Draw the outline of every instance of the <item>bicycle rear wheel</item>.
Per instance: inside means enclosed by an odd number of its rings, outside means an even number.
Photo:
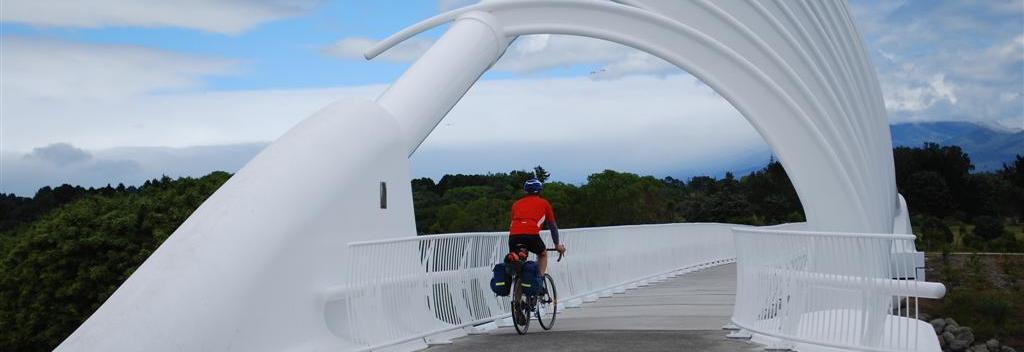
[[[518,334],[522,335],[526,334],[529,328],[530,316],[529,304],[522,287],[520,278],[516,277],[512,282],[513,291],[511,303],[511,312],[513,320],[513,324]]]
[[[538,308],[535,314],[541,326],[544,330],[550,330],[554,325],[557,313],[557,305],[558,301],[557,292],[553,279],[550,275],[546,274],[545,275],[543,282],[546,291],[542,296],[538,297]]]

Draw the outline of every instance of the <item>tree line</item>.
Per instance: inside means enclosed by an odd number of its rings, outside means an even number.
[[[0,351],[51,351],[104,302],[125,279],[205,200],[231,176],[226,172],[215,172],[200,178],[181,178],[173,180],[168,177],[149,181],[138,187],[123,187],[84,188],[65,185],[54,188],[44,187],[31,199],[6,195],[0,199],[3,229],[0,235]]]
[[[215,172],[199,178],[164,178],[147,181],[143,185],[90,188],[68,185],[41,188],[32,198],[0,194],[0,328],[0,351],[50,351],[90,315],[201,203],[232,176],[226,172]],[[723,222],[760,225],[804,221],[804,215],[798,197],[781,164],[772,160],[763,168],[738,178],[730,172],[721,177],[698,176],[683,180],[671,177],[659,178],[609,170],[590,175],[584,184],[546,182],[543,195],[552,203],[562,228],[681,222]],[[920,247],[925,250],[1020,250],[1019,232],[1024,202],[1024,159],[1020,156],[997,172],[973,173],[969,157],[957,147],[928,144],[920,148],[895,148],[896,183],[909,204]],[[521,184],[532,176],[549,182],[550,175],[542,166],[532,169],[482,175],[446,175],[438,180],[423,177],[411,181],[418,233],[423,234],[475,231],[500,231],[508,229],[510,204],[522,195]]]
[[[780,163],[772,160],[766,167],[739,178],[727,172],[722,179],[706,176],[694,177],[686,181],[670,177],[660,178],[608,170],[590,175],[582,185],[559,182],[546,182],[542,194],[553,206],[559,226],[565,228],[681,222],[724,222],[763,225],[803,221],[804,215],[795,191]],[[543,167],[539,166],[530,171],[521,170],[483,175],[445,175],[436,182],[429,178],[413,179],[412,184],[418,232],[422,234],[508,230],[510,205],[525,193],[521,189],[524,181],[535,176],[544,182],[550,176]]]
[[[956,146],[945,146],[929,143],[920,148],[899,147],[894,149],[894,156],[897,187],[908,203],[914,232],[918,235],[918,248],[928,251],[969,251],[1018,252],[1022,250],[1022,237],[1021,220],[1024,216],[1024,158],[1020,155],[997,171],[973,173],[974,167],[969,156]]]

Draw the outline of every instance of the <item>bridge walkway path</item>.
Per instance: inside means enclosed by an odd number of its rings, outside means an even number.
[[[453,340],[451,344],[432,346],[424,351],[436,352],[491,351],[762,351],[761,346],[745,341],[727,339],[721,327],[730,321],[735,294],[735,264],[729,264],[686,274],[658,283],[600,299],[577,308],[568,309],[558,315],[554,329],[545,332],[534,321],[527,336],[519,336],[512,327],[503,327],[485,334],[472,335]]]

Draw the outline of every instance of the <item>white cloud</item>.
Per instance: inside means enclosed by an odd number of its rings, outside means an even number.
[[[209,92],[201,88],[204,76],[231,73],[234,63],[220,59],[180,54],[136,46],[85,44],[20,37],[3,37],[0,48],[3,52],[0,69],[0,150],[25,150],[53,143],[67,143],[91,149],[129,145],[158,146],[183,146],[264,141],[274,138],[297,120],[310,114],[339,96],[350,95],[374,97],[384,86],[358,87],[350,89],[270,90],[238,92]]]
[[[0,3],[0,21],[50,27],[66,27],[93,28],[115,26],[160,27],[180,27],[227,34],[239,33],[262,23],[300,14],[312,9],[319,0],[179,0],[174,1],[148,0],[119,1],[113,0],[40,1],[36,0],[6,0]]]
[[[190,147],[186,148],[152,147],[125,147],[87,151],[65,143],[59,143],[39,148],[27,153],[0,151],[0,193],[13,193],[24,196],[30,196],[43,186],[57,186],[65,183],[87,187],[102,187],[108,184],[138,185],[147,180],[163,177],[202,176],[214,171],[235,172],[265,147],[266,143]],[[73,155],[73,160],[68,160],[67,155]]]
[[[665,78],[629,77],[612,81],[591,80],[585,77],[482,81],[475,85],[428,140],[439,145],[451,146],[491,141],[546,141],[557,140],[590,141],[601,138],[615,139],[627,132],[636,135],[649,135],[648,127],[675,127],[698,138],[707,130],[699,131],[701,126],[715,127],[719,136],[731,140],[756,136],[728,103],[689,75],[673,75]],[[302,119],[334,100],[346,97],[374,98],[385,89],[385,84],[342,88],[169,93],[103,101],[69,101],[58,104],[37,104],[32,101],[6,99],[2,111],[4,118],[4,149],[23,150],[52,143],[65,142],[90,149],[130,145],[173,146],[209,145],[271,140]],[[519,135],[504,132],[522,130],[524,124],[537,124],[536,131]],[[618,126],[609,126],[608,121],[629,120]],[[724,121],[739,122],[739,126],[731,125],[719,125]]]
[[[57,165],[68,165],[83,162],[92,159],[92,155],[86,151],[66,143],[55,143],[42,147],[34,148],[31,152],[25,155],[25,159],[32,159],[51,163]]]
[[[768,149],[754,129],[724,100],[689,75],[673,75],[662,78],[638,76],[612,80],[593,80],[585,77],[479,81],[436,129],[413,158],[414,176],[439,176],[442,171],[486,172],[545,165],[562,180],[580,181],[590,173],[609,168],[660,175],[711,172],[738,158],[767,158]],[[57,182],[56,178],[89,175],[94,182],[118,182],[126,178],[142,179],[177,173],[186,164],[163,160],[142,152],[113,154],[109,148],[121,146],[186,147],[196,145],[220,145],[273,140],[302,119],[336,99],[347,97],[373,98],[386,87],[377,85],[345,88],[197,93],[185,92],[143,96],[122,100],[69,102],[60,104],[4,104],[3,146],[8,154],[21,155],[35,147],[64,142],[89,151],[92,160],[61,168],[48,162],[45,167],[21,157],[4,161],[5,184],[19,178],[38,187],[36,179]],[[249,157],[233,153],[233,165],[242,165]],[[129,176],[103,178],[116,172]],[[18,173],[28,167],[36,171]]]
[[[180,54],[137,46],[89,44],[26,37],[4,36],[0,43],[3,59],[0,63],[0,85],[5,103],[18,104],[23,101],[32,100],[37,104],[45,104],[54,100],[109,99],[119,99],[141,95],[146,93],[178,91],[199,86],[202,76],[227,74],[232,71],[233,63],[227,60]]]
[[[1024,33],[1013,38],[1000,42],[995,43],[981,51],[961,53],[960,63],[950,69],[957,75],[966,79],[991,81],[1003,83],[1021,83],[1024,78],[1006,74],[1019,67],[1024,66]]]
[[[555,174],[557,179],[579,182],[591,173],[610,168],[663,176],[707,173],[731,169],[756,157],[755,165],[763,165],[768,159],[769,149],[754,129],[730,104],[690,75],[672,75],[665,78],[637,76],[613,80],[594,80],[584,77],[549,79],[494,80],[479,82],[428,138],[413,159],[413,170],[416,175],[438,177],[444,173],[501,171],[516,168],[527,168],[540,164]]]
[[[936,74],[926,81],[911,85],[900,81],[895,82],[887,81],[886,90],[885,101],[887,109],[891,111],[904,112],[918,112],[929,108],[943,101],[953,104],[957,104],[957,98],[954,85],[946,81],[944,74]],[[904,84],[901,86],[896,86],[900,84]]]
[[[188,92],[137,96],[124,99],[96,100],[73,100],[52,104],[42,104],[35,100],[9,99],[5,96],[0,112],[3,117],[2,148],[8,150],[23,150],[50,143],[65,142],[90,149],[100,149],[121,146],[172,146],[176,147],[238,143],[272,140],[296,123],[336,99],[347,96],[373,98],[383,90],[383,85],[349,88],[239,91],[219,92]]]
[[[427,140],[427,144],[439,147],[456,147],[480,144],[527,143],[577,143],[592,147],[603,144],[630,149],[645,148],[664,148],[651,156],[667,153],[692,156],[704,153],[702,148],[691,148],[676,143],[683,139],[698,144],[721,138],[727,144],[740,144],[744,147],[760,143],[760,139],[750,125],[723,99],[690,75],[674,75],[662,78],[640,76],[611,81],[597,81],[582,77],[482,81],[476,84]],[[630,145],[643,139],[659,141],[643,147]],[[651,162],[659,162],[657,157],[651,157]]]
[[[939,2],[924,0],[884,2],[857,0],[850,4],[859,28],[864,35],[878,73],[891,120],[895,122],[914,121],[957,120],[1000,125],[1019,129],[1024,127],[1024,34],[1024,0],[960,1]]]
[[[657,76],[664,76],[682,71],[679,68],[660,58],[638,51],[630,52],[624,59],[612,62],[591,74],[592,78],[599,79],[613,79],[631,75],[645,74]]]

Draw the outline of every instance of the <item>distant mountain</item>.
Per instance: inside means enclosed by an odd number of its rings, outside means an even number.
[[[904,123],[891,125],[891,133],[894,146],[919,147],[925,143],[930,142],[945,145],[958,145],[968,154],[972,162],[976,167],[975,172],[1000,169],[1004,163],[1014,160],[1015,155],[1019,154],[1024,155],[1024,130],[1011,131],[997,129],[969,122],[949,122]]]
[[[999,129],[968,122],[924,122],[894,124],[890,126],[894,146],[921,147],[926,141],[943,145],[958,145],[967,153],[975,167],[975,172],[990,171],[1001,169],[1003,163],[1011,162],[1017,154],[1024,155],[1024,130]],[[667,173],[681,179],[688,179],[693,176],[702,175],[722,177],[726,171],[731,171],[738,177],[761,168],[767,163],[771,154],[770,149],[755,150],[721,159],[721,161],[698,165],[687,169],[673,170]]]

